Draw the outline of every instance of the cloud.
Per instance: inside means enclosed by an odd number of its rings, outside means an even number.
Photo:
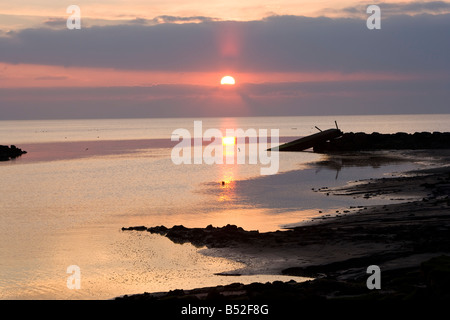
[[[48,80],[52,81],[50,80],[65,80],[69,79],[68,77],[64,76],[41,76],[33,78],[36,80],[44,80],[44,81]]]
[[[404,15],[433,14],[443,14],[450,13],[450,2],[440,1],[413,1],[409,2],[387,2],[369,3],[371,4],[375,4],[379,6],[382,12],[382,16],[387,17],[389,16]],[[369,4],[366,2],[338,9],[334,8],[326,8],[321,10],[321,14],[327,15],[331,14],[337,16],[360,18],[366,17],[366,10]]]
[[[61,18],[49,18],[43,22],[44,25],[50,27],[54,27],[59,28],[66,27],[66,25],[67,19]]]
[[[129,21],[131,24],[146,25],[148,24],[150,20],[143,18],[139,18],[137,17]]]
[[[429,72],[450,69],[448,31],[450,27],[450,14],[440,15],[399,16],[383,19],[381,30],[368,30],[363,19],[351,19],[311,18],[292,16],[272,16],[263,20],[243,22],[231,21],[211,21],[199,23],[143,25],[141,20],[134,24],[83,28],[79,30],[28,29],[15,32],[0,38],[0,62],[125,69],[167,71],[195,71],[236,70],[242,72],[269,72],[324,71],[354,72],[363,71],[416,72]],[[165,17],[169,21],[177,21],[177,17]]]
[[[450,13],[450,3],[442,1],[431,1],[427,2],[419,1],[413,1],[415,2],[399,3],[382,3],[378,4],[382,10],[389,14],[393,14],[397,15],[404,14],[421,14],[428,13],[433,14]]]
[[[383,2],[371,3],[363,2],[350,6],[342,8],[329,8],[321,9],[320,12],[322,15],[329,16],[353,18],[363,18],[367,17],[366,10],[369,4],[375,4],[380,7],[382,16],[387,17],[402,15],[434,14],[443,14],[450,13],[450,2],[440,1],[413,1],[409,2]]]
[[[114,24],[128,25],[126,24],[136,25],[151,26],[159,24],[174,24],[195,23],[199,23],[215,21],[220,21],[220,19],[210,17],[200,16],[179,16],[163,15],[152,18],[153,19],[138,17],[131,18],[126,15],[121,15],[117,17],[127,17],[131,19],[108,20],[110,25],[113,21]],[[96,21],[92,21],[90,25],[94,26]]]
[[[187,17],[177,16],[161,15],[163,16],[159,16],[152,19],[150,20],[154,23],[198,23],[203,22],[220,21],[220,19],[210,17],[200,16],[189,16]]]
[[[149,20],[144,18],[135,17],[130,19],[112,20],[102,19],[82,18],[82,28],[90,28],[94,26],[112,26],[120,24],[123,25],[151,25],[156,23],[152,20],[154,19]],[[67,30],[67,18],[54,17],[50,17],[41,23],[43,26],[62,30]]]

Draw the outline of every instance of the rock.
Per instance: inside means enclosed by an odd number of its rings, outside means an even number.
[[[148,229],[144,226],[137,226],[135,227],[130,227],[128,228],[122,227],[122,231],[133,231],[131,230],[140,231],[144,231]]]
[[[247,231],[240,227],[229,224],[223,227],[214,227],[210,224],[205,228],[187,228],[181,225],[177,225],[170,228],[163,226],[150,227],[148,228],[142,226],[122,228],[122,231],[147,231],[153,234],[158,234],[166,237],[175,243],[179,244],[190,243],[198,247],[206,246],[211,248],[216,247],[214,248],[229,246],[237,243],[248,242],[257,239],[260,235],[258,231]]]
[[[165,235],[169,229],[167,227],[163,226],[155,226],[157,227],[153,227],[147,228],[147,231],[153,234],[156,234]]]
[[[11,147],[0,145],[0,161],[7,161],[13,159],[14,159],[22,155],[27,153],[27,152],[22,150],[14,145],[9,146]]]
[[[448,300],[450,297],[450,256],[441,255],[443,256],[436,257],[422,263],[421,266],[421,270],[426,280],[426,283],[429,293],[432,294],[432,298],[442,300]]]
[[[401,132],[393,134],[382,134],[375,132],[371,134],[361,133],[345,133],[339,138],[328,141],[314,146],[314,152],[356,151],[365,150],[403,150],[408,149],[412,150],[423,149],[450,149],[450,132],[440,133],[442,132],[417,132],[413,134],[409,134]]]

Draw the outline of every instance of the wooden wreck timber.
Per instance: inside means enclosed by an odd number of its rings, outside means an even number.
[[[273,148],[269,149],[269,151],[303,151],[307,149],[312,148],[317,145],[328,141],[334,139],[343,135],[342,131],[338,129],[329,129],[315,134],[298,139]]]

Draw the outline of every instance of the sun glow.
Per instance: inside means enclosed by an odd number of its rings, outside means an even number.
[[[229,145],[235,145],[236,143],[236,138],[231,136],[229,137],[223,137],[222,140],[222,145],[226,146]]]
[[[235,83],[235,79],[231,76],[224,76],[221,80],[221,85],[234,85]]]

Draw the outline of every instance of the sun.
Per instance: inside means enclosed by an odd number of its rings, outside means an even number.
[[[235,145],[236,143],[236,137],[232,136],[225,136],[227,137],[222,137],[222,145],[224,146],[231,145]]]
[[[235,85],[235,79],[231,76],[224,76],[221,80],[221,85]]]

